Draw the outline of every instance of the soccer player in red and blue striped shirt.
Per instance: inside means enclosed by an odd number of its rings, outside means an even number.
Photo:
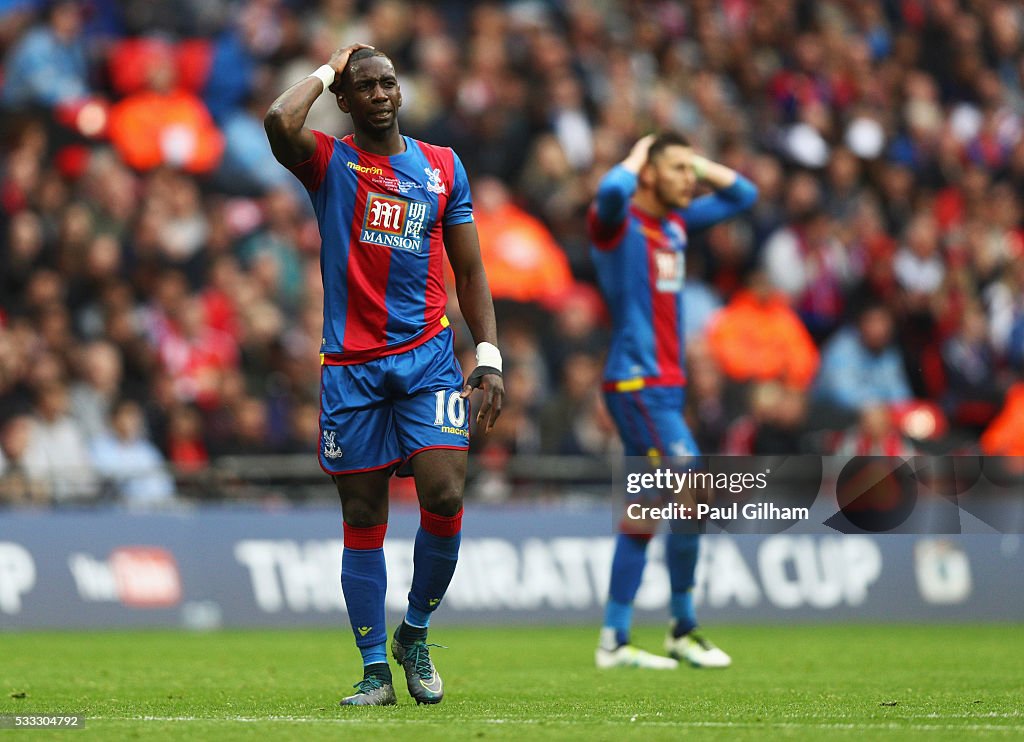
[[[604,373],[605,400],[623,441],[626,456],[684,460],[698,455],[697,447],[683,417],[685,378],[685,349],[683,339],[684,256],[688,234],[707,228],[752,206],[757,196],[755,185],[732,170],[697,155],[684,137],[673,132],[641,138],[624,161],[604,176],[587,219],[599,284],[612,316],[613,335]],[[694,631],[697,626],[692,594],[698,551],[698,535],[674,530],[667,536],[666,557],[671,585],[672,628],[664,644],[669,657],[653,655],[629,643],[633,602],[643,576],[650,533],[638,533],[625,522],[617,538],[604,623],[595,657],[598,667],[634,666],[662,669],[676,668],[679,658],[701,667],[727,667],[730,657]],[[713,193],[693,199],[698,180],[711,188]]]
[[[418,703],[439,703],[444,687],[428,653],[427,627],[452,578],[458,557],[469,433],[468,398],[476,386],[485,394],[476,422],[490,431],[498,417],[504,392],[493,305],[481,258],[466,173],[454,151],[402,136],[396,119],[403,97],[392,62],[382,53],[361,43],[336,51],[328,63],[283,93],[267,111],[265,126],[275,157],[295,174],[308,190],[322,235],[321,270],[325,296],[321,364],[320,465],[336,482],[342,504],[344,536],[341,582],[356,643],[363,657],[364,677],[341,705],[392,705],[396,700],[386,655],[384,538],[388,515],[388,480],[393,472],[414,476],[421,512],[408,610],[391,643],[392,656],[404,667],[408,689]],[[444,312],[447,299],[443,271],[445,253],[452,266],[460,307],[476,343],[478,367],[465,380],[454,354],[452,332]],[[354,133],[340,140],[304,126],[311,105],[328,88],[342,111],[352,117]]]

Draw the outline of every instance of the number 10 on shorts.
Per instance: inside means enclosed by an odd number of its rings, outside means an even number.
[[[466,421],[466,400],[461,397],[459,390],[440,390],[435,392],[435,414],[434,425],[445,426],[445,414],[447,411],[447,424],[455,428],[462,428]],[[447,394],[447,404],[444,398]]]

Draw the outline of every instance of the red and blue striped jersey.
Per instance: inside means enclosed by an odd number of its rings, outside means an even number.
[[[588,229],[593,245],[591,252],[600,286],[612,319],[612,340],[605,367],[606,388],[628,391],[648,386],[681,386],[685,384],[684,310],[683,293],[685,274],[684,256],[688,241],[688,230],[697,231],[729,218],[751,206],[757,198],[756,186],[740,175],[730,187],[696,199],[687,208],[670,212],[662,219],[647,214],[629,202],[637,186],[637,177],[623,166],[616,166],[602,179],[595,201],[588,214]]]
[[[443,271],[444,257],[443,228],[473,221],[469,182],[462,164],[453,150],[404,137],[406,151],[392,156],[376,155],[357,148],[351,135],[339,140],[314,130],[318,148],[309,160],[291,168],[309,192],[321,234],[320,264],[324,290],[324,325],[321,351],[327,363],[359,363],[412,348],[434,337],[448,324],[444,314],[447,299]]]

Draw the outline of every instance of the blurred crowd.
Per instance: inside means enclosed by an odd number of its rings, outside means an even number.
[[[620,449],[598,390],[609,320],[593,284],[584,215],[601,176],[647,131],[678,128],[705,154],[749,176],[761,195],[752,212],[690,239],[687,282],[688,418],[705,452],[755,454],[803,452],[906,455],[921,451],[1024,455],[1024,47],[1024,7],[1008,0],[781,0],[436,2],[329,0],[2,0],[0,6],[0,501],[70,500],[106,494],[145,506],[170,500],[175,484],[168,474],[200,471],[219,456],[316,452],[321,310],[317,228],[304,190],[270,155],[261,116],[277,94],[325,62],[335,47],[361,40],[391,55],[403,86],[402,132],[457,149],[470,175],[484,256],[496,298],[509,397],[497,430],[472,442],[483,466],[497,473],[514,454],[611,455]],[[347,133],[347,120],[324,95],[311,110],[309,125],[337,136]],[[463,326],[456,338],[471,368],[471,338]]]

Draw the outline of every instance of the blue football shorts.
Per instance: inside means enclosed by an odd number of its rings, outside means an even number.
[[[331,475],[399,468],[399,475],[410,474],[406,465],[415,454],[428,449],[468,450],[470,401],[460,397],[465,378],[453,350],[453,331],[447,328],[432,339],[407,351],[352,365],[321,365],[321,378],[319,461],[322,469]]]
[[[623,443],[626,457],[643,456],[653,459],[669,457],[674,458],[694,457],[699,453],[696,443],[684,419],[683,412],[685,393],[683,387],[647,387],[632,391],[605,391],[605,398],[608,409],[616,425]]]
[[[670,466],[678,471],[697,464],[698,448],[683,416],[685,393],[683,387],[647,387],[632,391],[605,391],[606,404],[623,441],[625,455],[631,459],[627,464],[629,471]],[[646,489],[632,499],[636,501],[662,500],[666,496],[662,491]],[[636,457],[645,457],[646,464],[635,461]]]

